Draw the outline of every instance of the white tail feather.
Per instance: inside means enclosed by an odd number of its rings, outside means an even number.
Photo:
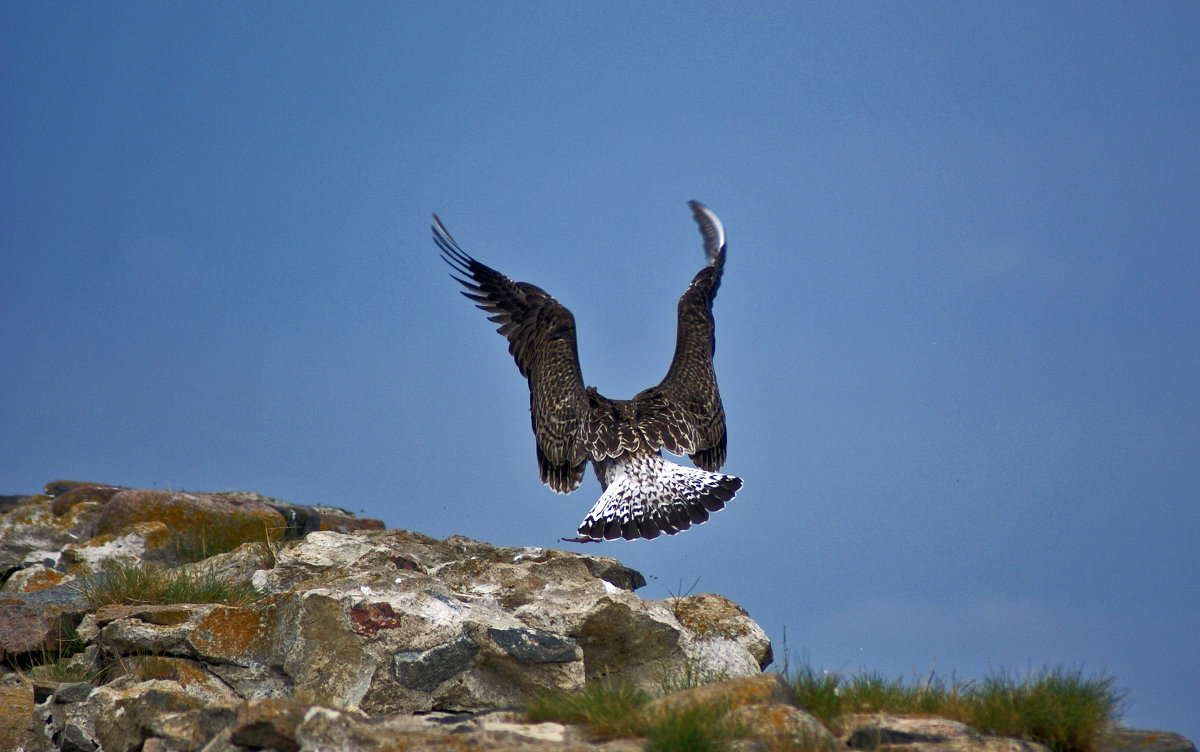
[[[718,511],[733,497],[742,484],[740,478],[681,466],[656,455],[640,455],[611,461],[605,465],[603,472],[607,488],[580,525],[578,531],[581,540],[656,538],[661,532],[671,535],[707,520],[710,512]]]

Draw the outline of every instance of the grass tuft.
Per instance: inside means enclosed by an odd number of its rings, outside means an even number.
[[[671,671],[664,669],[656,672],[656,683],[661,695],[670,695],[700,686],[719,682],[730,678],[727,671],[719,670],[703,670],[690,661],[685,663],[681,670]]]
[[[843,712],[843,700],[840,689],[844,681],[840,675],[826,672],[819,673],[809,665],[797,670],[785,670],[783,676],[790,689],[793,704],[811,714],[828,727],[834,726],[836,718]]]
[[[640,735],[644,723],[643,710],[650,697],[646,692],[630,684],[603,681],[590,683],[578,692],[545,694],[535,698],[526,705],[525,712],[530,721],[554,721],[583,724],[591,735],[597,738],[610,738]]]
[[[949,684],[932,674],[914,683],[887,679],[876,673],[864,673],[848,678],[837,674],[819,673],[807,666],[784,674],[795,704],[831,727],[836,725],[838,716],[848,713],[881,712],[901,714],[929,714],[956,720],[989,735],[1015,737],[1043,743],[1055,752],[1094,752],[1098,735],[1119,719],[1126,693],[1116,689],[1112,677],[1085,677],[1082,672],[1051,668],[1018,681],[1007,671],[992,675],[977,683],[953,681]]]
[[[648,751],[656,752],[724,750],[732,739],[746,735],[746,730],[728,719],[728,709],[702,705],[664,708],[652,713],[647,710],[650,697],[646,692],[630,684],[600,681],[588,684],[579,692],[543,694],[525,706],[526,717],[532,721],[553,721],[583,725],[590,736],[596,739],[609,739],[619,737],[645,737]]]
[[[969,724],[987,734],[1019,737],[1041,742],[1055,752],[1093,752],[1100,734],[1120,717],[1126,693],[1115,688],[1115,679],[1106,676],[1086,677],[1078,670],[1052,669],[1019,681],[1006,672],[990,677],[973,689]]]
[[[843,712],[873,712],[884,711],[907,714],[949,714],[957,717],[962,692],[967,685],[954,683],[948,687],[942,679],[931,674],[924,679],[908,684],[898,679],[888,679],[877,673],[863,673],[839,689]]]
[[[686,707],[665,709],[657,713],[646,722],[642,731],[646,739],[646,749],[650,752],[717,752],[728,749],[732,740],[747,735],[747,730],[729,720],[727,709],[705,705],[691,705]]]
[[[261,598],[263,594],[248,582],[231,582],[210,568],[196,572],[189,572],[179,569],[165,569],[139,561],[110,559],[103,563],[99,573],[86,579],[82,587],[85,600],[90,608],[95,609],[105,605],[121,604],[223,603],[233,605],[244,605]]]
[[[87,681],[93,679],[96,673],[94,669],[86,663],[77,660],[79,654],[85,646],[77,631],[77,626],[74,621],[64,616],[60,617],[57,631],[47,645],[43,645],[38,656],[32,659],[28,668],[18,670],[28,678],[41,681],[68,682]]]

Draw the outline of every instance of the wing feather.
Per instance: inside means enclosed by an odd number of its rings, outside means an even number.
[[[693,200],[690,204],[704,242],[707,265],[697,273],[679,300],[676,349],[669,370],[662,382],[636,396],[638,424],[648,440],[676,454],[688,454],[697,466],[710,471],[719,469],[725,462],[727,441],[724,414],[712,361],[715,349],[715,338],[712,305],[721,281],[725,259],[725,237],[723,227],[713,211]]]
[[[589,456],[581,437],[587,402],[578,360],[574,319],[570,311],[539,287],[512,279],[474,259],[458,246],[435,214],[432,233],[444,259],[456,272],[452,277],[466,288],[462,294],[490,315],[489,320],[500,325],[497,331],[508,339],[510,353],[529,384],[531,413],[541,480],[557,492],[565,493],[574,490],[580,483]]]

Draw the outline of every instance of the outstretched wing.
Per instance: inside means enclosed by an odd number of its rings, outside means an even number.
[[[638,426],[651,440],[674,454],[687,454],[698,467],[711,471],[720,468],[726,457],[726,437],[725,420],[712,361],[715,348],[714,322],[712,304],[720,284],[725,258],[725,234],[721,222],[711,210],[692,200],[690,205],[703,237],[708,264],[697,273],[679,301],[676,350],[666,377],[656,386],[646,390],[635,397]]]
[[[509,349],[521,373],[529,381],[531,413],[541,480],[557,492],[568,493],[580,485],[588,456],[579,435],[587,402],[577,354],[575,322],[571,313],[542,289],[530,284],[518,282],[477,261],[461,249],[434,214],[433,235],[444,260],[462,276],[451,275],[467,289],[462,293],[476,303],[477,307],[491,314],[488,319],[500,325],[497,331],[509,340]]]

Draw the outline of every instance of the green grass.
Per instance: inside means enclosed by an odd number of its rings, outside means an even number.
[[[1105,676],[1086,677],[1079,671],[1052,669],[1020,681],[1007,674],[994,675],[972,688],[970,725],[988,734],[1026,738],[1043,743],[1056,752],[1088,752],[1094,749],[1099,733],[1119,719],[1126,693],[1115,688],[1115,679]]]
[[[747,736],[747,730],[730,721],[727,710],[706,705],[692,705],[686,707],[663,710],[649,718],[643,728],[647,752],[717,752],[728,749],[731,740]]]
[[[60,617],[57,631],[47,646],[43,646],[38,657],[34,658],[22,672],[28,678],[41,681],[67,682],[90,681],[95,678],[97,672],[90,666],[72,659],[85,648],[83,640],[79,636],[75,622],[65,617]]]
[[[793,702],[832,728],[841,714],[872,712],[934,715],[959,721],[985,734],[1021,738],[1045,744],[1054,752],[1093,752],[1098,735],[1121,716],[1125,693],[1116,689],[1112,677],[1086,677],[1079,671],[1048,669],[1019,679],[1006,672],[991,675],[978,683],[954,681],[949,684],[932,674],[915,682],[887,679],[876,673],[862,673],[849,678],[804,668],[783,674],[791,689]]]
[[[899,679],[889,679],[878,673],[864,672],[850,678],[826,672],[818,673],[810,667],[783,674],[791,688],[795,704],[812,714],[827,725],[833,725],[840,714],[847,713],[886,712],[902,714],[930,714],[958,718],[968,685],[957,681],[947,685],[945,681],[934,675],[909,683]]]
[[[785,665],[782,675],[791,690],[791,697],[793,704],[811,714],[828,727],[832,727],[838,715],[843,712],[841,692],[842,678],[838,675],[825,672],[819,673],[809,665],[797,670],[790,669]]]
[[[86,579],[82,587],[85,600],[92,610],[109,604],[134,604],[215,603],[243,605],[259,599],[263,595],[248,582],[232,582],[219,575],[212,568],[192,573],[181,569],[164,569],[147,563],[122,560],[109,560],[104,562],[99,573]]]
[[[646,692],[625,683],[593,682],[587,684],[581,691],[570,693],[552,693],[539,696],[526,705],[525,712],[531,721],[543,721],[550,720],[584,725],[590,734],[598,738],[609,738],[640,735],[644,724],[643,710],[650,698]]]
[[[664,708],[652,713],[646,709],[651,697],[645,692],[625,683],[593,682],[577,692],[545,694],[535,699],[524,708],[530,721],[553,721],[582,724],[592,738],[641,737],[646,738],[646,748],[652,752],[706,752],[726,749],[730,740],[746,735],[746,730],[729,720],[726,709],[703,705]]]
[[[681,670],[672,672],[665,669],[656,673],[656,683],[659,693],[663,695],[672,694],[703,685],[719,682],[730,678],[726,671],[708,670],[703,670],[688,662]]]
[[[48,662],[35,665],[27,671],[27,675],[31,678],[56,682],[73,682],[94,681],[98,674],[96,670],[87,666],[70,663],[69,659],[55,658]]]

